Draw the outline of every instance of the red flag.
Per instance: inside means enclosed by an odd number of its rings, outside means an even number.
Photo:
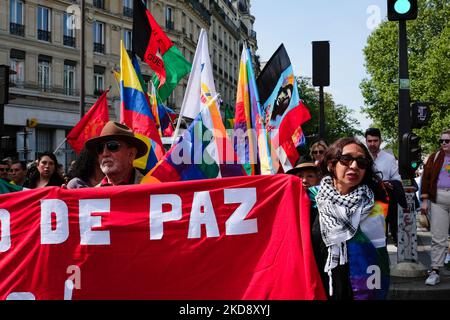
[[[160,82],[159,87],[165,83],[166,79],[166,70],[163,56],[173,45],[172,41],[167,36],[147,9],[141,0],[134,0],[133,23],[133,50],[141,59],[145,61],[156,74]]]
[[[89,139],[93,137],[99,136],[103,127],[109,120],[108,104],[107,101],[106,96],[109,91],[109,88],[100,96],[96,102],[86,114],[82,118],[69,133],[66,138],[68,143],[69,143],[78,155],[83,148],[85,143]]]

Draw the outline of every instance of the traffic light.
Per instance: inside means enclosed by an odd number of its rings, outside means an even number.
[[[418,10],[417,0],[388,0],[387,4],[388,16],[389,21],[412,20],[416,19]]]
[[[415,171],[416,171],[422,162],[421,156],[420,137],[413,133],[404,133],[402,140],[402,149],[401,147],[402,157],[400,158],[404,159],[404,162],[400,164],[403,168],[403,172],[407,174],[408,178],[414,178]]]
[[[9,66],[4,65],[0,65],[0,104],[3,105],[8,104],[9,98],[9,80],[10,70]]]

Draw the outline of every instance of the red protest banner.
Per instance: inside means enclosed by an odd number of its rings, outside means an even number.
[[[52,187],[0,195],[0,299],[231,299],[325,299],[311,247],[309,225],[309,201],[298,178],[284,175],[203,180],[199,181],[70,190]]]

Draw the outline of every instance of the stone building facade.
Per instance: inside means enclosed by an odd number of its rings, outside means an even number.
[[[57,153],[58,160],[66,167],[75,156],[68,144],[63,143],[65,136],[80,118],[79,94],[80,90],[80,49],[81,45],[80,28],[80,0],[1,0],[0,5],[0,63],[11,67],[17,73],[10,77],[11,84],[10,91],[11,100],[5,107],[5,131],[1,141],[2,157],[10,156],[28,160],[35,159],[37,152],[52,151],[61,145]],[[201,27],[208,30],[210,51],[217,91],[221,93],[224,106],[234,107],[240,55],[245,40],[254,55],[257,49],[256,33],[253,29],[254,18],[250,13],[250,0],[147,0],[147,6],[159,24],[188,60],[192,62]],[[111,91],[108,96],[111,119],[118,119],[120,98],[118,88],[112,72],[120,64],[120,38],[124,41],[126,48],[131,51],[133,0],[85,0],[85,74],[86,112],[104,90],[111,86]],[[168,99],[167,104],[178,111],[181,105],[187,82],[187,75]],[[149,80],[153,73],[144,62],[141,67],[145,80]],[[36,119],[38,124],[32,128],[26,128],[26,119]]]

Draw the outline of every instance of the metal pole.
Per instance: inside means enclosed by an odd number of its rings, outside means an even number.
[[[401,152],[402,148],[401,147],[403,135],[411,131],[410,108],[409,106],[410,102],[410,84],[408,70],[407,36],[406,25],[406,21],[402,19],[399,23],[399,78],[398,101],[398,113],[399,119],[398,126],[399,166],[399,172],[403,180],[410,178],[405,169],[405,163],[404,158],[406,155]]]
[[[80,39],[81,43],[80,48],[80,66],[81,70],[80,75],[80,119],[84,116],[85,112],[85,0],[81,0],[81,34]]]
[[[417,233],[414,198],[415,188],[411,186],[411,181],[408,175],[404,159],[405,155],[402,151],[402,138],[404,134],[411,131],[411,125],[409,105],[410,101],[410,87],[408,71],[408,62],[406,20],[399,20],[399,81],[398,114],[399,118],[398,123],[399,155],[399,172],[402,178],[408,204],[408,208],[404,209],[398,204],[398,231],[397,236],[398,240],[397,253],[397,263],[391,270],[391,276],[408,277],[415,277],[424,276],[426,269],[420,262],[418,258],[417,245]]]
[[[323,86],[320,86],[319,89],[319,102],[320,106],[319,125],[319,135],[320,139],[324,140],[325,138],[325,123],[324,104],[324,97]]]
[[[27,157],[28,152],[27,141],[27,136],[28,132],[27,130],[27,126],[24,126],[24,161],[27,162],[28,162],[28,155]]]

